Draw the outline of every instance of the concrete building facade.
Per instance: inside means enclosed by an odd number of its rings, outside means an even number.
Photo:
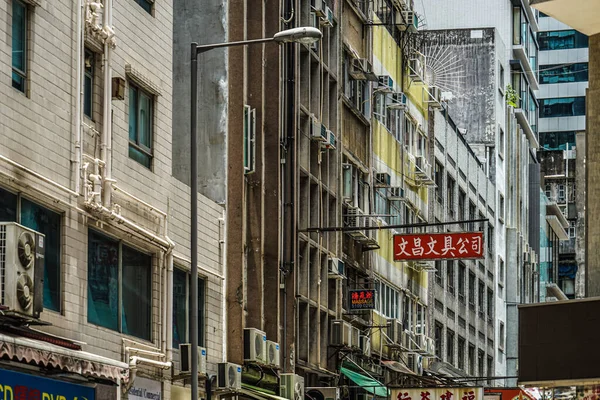
[[[82,386],[95,388],[98,399],[103,380],[117,385],[103,394],[108,398],[134,398],[143,389],[165,398],[177,399],[190,394],[178,377],[180,369],[178,344],[188,342],[189,266],[189,187],[172,177],[172,38],[173,10],[170,4],[140,0],[119,3],[26,1],[14,0],[0,5],[5,37],[0,56],[2,68],[0,133],[2,221],[16,222],[45,234],[45,276],[43,286],[44,309],[39,319],[52,325],[40,327],[34,341],[21,338],[28,332],[2,332],[2,341],[34,351],[46,350],[27,372],[27,379],[67,369],[66,379],[83,374]],[[207,373],[214,374],[225,353],[223,314],[223,206],[199,195],[199,227],[200,302],[199,342],[207,351]],[[44,358],[65,359],[65,346],[86,350],[69,352],[70,359],[92,368],[79,370]],[[2,369],[23,372],[18,363],[2,362]],[[16,352],[11,360],[22,361]]]

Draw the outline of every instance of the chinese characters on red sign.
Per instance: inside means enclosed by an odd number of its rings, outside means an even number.
[[[447,233],[409,234],[394,235],[394,261],[425,260],[454,259],[473,259],[484,258],[483,232],[451,232]]]
[[[428,389],[424,388],[406,389],[393,389],[391,395],[391,400],[483,400],[483,391],[481,388],[469,387],[467,388],[432,388]]]
[[[350,310],[370,310],[375,309],[375,290],[371,289],[363,289],[359,290],[349,290],[350,304]]]

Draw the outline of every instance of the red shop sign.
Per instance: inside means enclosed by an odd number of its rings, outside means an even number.
[[[446,233],[404,234],[394,235],[394,261],[429,260],[472,259],[480,259],[485,257],[484,253],[483,232],[450,232]]]

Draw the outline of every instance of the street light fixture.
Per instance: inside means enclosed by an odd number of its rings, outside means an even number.
[[[313,27],[300,27],[277,32],[274,37],[250,40],[204,45],[199,46],[196,42],[191,44],[191,134],[190,145],[191,163],[190,167],[191,173],[191,203],[190,207],[191,217],[191,252],[190,325],[191,347],[191,400],[198,400],[198,278],[198,236],[197,231],[198,227],[197,204],[198,185],[197,176],[198,172],[197,157],[197,114],[198,70],[197,66],[198,54],[217,48],[229,47],[269,42],[286,43],[302,43],[309,44],[318,41],[322,36],[321,30]]]

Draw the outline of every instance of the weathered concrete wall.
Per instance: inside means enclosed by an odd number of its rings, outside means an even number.
[[[174,155],[172,170],[174,177],[189,185],[190,175],[190,43],[195,41],[201,44],[219,43],[226,41],[227,13],[226,2],[222,0],[211,0],[199,2],[192,0],[174,0],[173,5],[173,125],[172,150]],[[199,75],[198,100],[198,184],[200,193],[221,204],[225,203],[226,156],[227,128],[226,124],[227,108],[227,68],[226,50],[217,49],[199,55],[198,63]]]
[[[600,169],[600,142],[597,138],[600,133],[600,104],[597,100],[600,96],[600,33],[591,37],[589,41],[589,88],[587,94],[587,113],[586,164],[586,176],[587,180],[585,209],[588,216],[593,217],[600,215]],[[596,249],[600,248],[600,225],[592,219],[586,225],[586,266],[587,296],[600,296],[600,252]]]
[[[580,155],[576,159],[576,187],[579,188],[576,192],[577,225],[576,232],[576,259],[578,266],[578,270],[575,285],[575,292],[576,298],[581,298],[585,297],[585,282],[586,276],[585,271],[586,259],[585,255],[586,251],[586,215],[585,211],[586,187],[586,164],[585,160],[586,150],[586,131],[576,133],[576,147]]]
[[[495,50],[496,31],[492,28],[475,30],[468,29],[436,31],[429,31],[425,33],[424,47],[435,47],[444,49],[444,53],[437,62],[442,62],[441,57],[452,58],[460,61],[451,67],[458,72],[446,78],[452,80],[452,85],[456,90],[453,94],[454,98],[449,103],[450,114],[459,128],[467,129],[466,138],[469,143],[495,143],[496,122],[496,82],[497,78]]]

